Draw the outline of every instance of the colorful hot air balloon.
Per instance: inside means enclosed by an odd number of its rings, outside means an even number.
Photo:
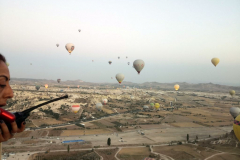
[[[107,99],[103,99],[102,102],[105,106],[106,105],[108,101]]]
[[[75,48],[74,44],[70,43],[67,43],[65,46],[66,50],[70,53],[71,56],[71,53],[74,49]]]
[[[159,103],[155,103],[154,107],[157,109],[159,109],[160,105]]]
[[[57,79],[57,82],[60,83],[61,79]]]
[[[57,47],[59,47],[59,44],[56,44]]]
[[[80,105],[72,105],[72,107],[71,107],[73,112],[76,114],[80,109]]]
[[[78,29],[79,32],[82,32],[80,31],[82,30]]]
[[[107,62],[111,65],[112,61]]]
[[[212,62],[215,67],[217,66],[220,61],[220,59],[218,58],[212,58],[211,62]]]
[[[235,95],[235,91],[234,90],[230,90],[229,93],[232,97],[233,96]]]
[[[134,61],[133,65],[136,71],[140,74],[141,70],[144,68],[145,64],[143,60],[138,59]]]
[[[151,108],[153,108],[154,107],[154,103],[150,103]]]
[[[48,84],[45,84],[45,88],[47,89],[48,88]]]
[[[176,91],[179,90],[180,86],[177,84],[175,84],[174,87]]]
[[[118,73],[116,76],[117,81],[121,84],[121,83],[124,79],[125,77],[122,73]]]
[[[240,141],[240,115],[238,115],[235,119],[234,121],[233,128],[235,134],[238,140]]]
[[[130,65],[130,62],[128,62],[128,65]]]
[[[239,115],[240,115],[240,108],[236,107],[231,107],[230,109],[230,113],[234,119]]]
[[[96,109],[100,111],[100,109],[101,111],[103,106],[102,103],[96,103]]]
[[[39,90],[40,88],[41,87],[37,85],[36,87],[35,85],[36,90]]]
[[[79,84],[77,87],[79,88]]]

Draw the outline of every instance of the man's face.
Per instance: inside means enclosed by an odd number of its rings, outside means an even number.
[[[12,98],[13,96],[13,92],[11,88],[9,83],[10,79],[10,75],[9,70],[6,64],[2,61],[0,61],[0,107],[2,107],[6,105],[7,99]]]

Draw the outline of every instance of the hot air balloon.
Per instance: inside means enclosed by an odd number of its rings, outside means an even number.
[[[230,113],[234,119],[239,115],[240,115],[240,108],[236,107],[231,107],[230,109]]]
[[[212,62],[215,67],[217,66],[220,61],[220,59],[218,58],[212,58],[211,62]]]
[[[160,105],[159,103],[155,103],[154,107],[157,109],[159,109]]]
[[[126,55],[126,60],[128,58]]]
[[[94,60],[91,61],[94,62]]]
[[[32,63],[29,64],[32,65]]]
[[[154,103],[150,103],[151,108],[153,108],[154,107]]]
[[[82,32],[80,31],[82,30],[78,29],[79,32]]]
[[[41,87],[37,85],[36,87],[35,85],[36,90],[39,90],[40,88]]]
[[[102,103],[96,103],[96,109],[100,111],[100,109],[101,111],[103,106]]]
[[[110,78],[113,79],[113,77]]]
[[[117,58],[120,59],[120,57]]]
[[[6,64],[8,67],[10,65],[7,61]]]
[[[45,88],[47,89],[48,88],[48,84],[45,84]]]
[[[59,44],[56,44],[57,47],[59,47]]]
[[[141,70],[144,68],[145,64],[143,60],[138,59],[134,61],[133,65],[136,71],[140,74]]]
[[[235,119],[234,121],[233,128],[235,134],[238,140],[240,141],[240,115],[238,115]]]
[[[106,105],[108,101],[107,99],[103,99],[102,102],[105,106]]]
[[[174,87],[176,91],[179,90],[180,86],[177,84],[175,84]]]
[[[73,112],[76,114],[80,109],[80,105],[72,105],[72,107],[71,107]]]
[[[57,79],[57,82],[60,83],[61,79]]]
[[[74,44],[70,43],[67,43],[65,46],[66,50],[70,53],[71,56],[71,53],[74,49],[75,48]]]
[[[79,84],[77,87],[79,88]]]
[[[111,65],[112,61],[107,62]]]
[[[128,65],[130,65],[130,62],[128,62]]]
[[[122,73],[118,73],[116,76],[117,81],[121,84],[121,83],[124,79],[125,78],[123,74]]]
[[[232,97],[233,96],[235,95],[235,91],[234,90],[230,90],[229,93]]]

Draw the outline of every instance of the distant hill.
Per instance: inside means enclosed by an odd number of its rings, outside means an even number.
[[[39,85],[44,86],[44,84],[53,85],[59,85],[78,86],[76,85],[85,86],[104,86],[108,85],[109,86],[120,87],[125,86],[141,88],[146,89],[153,88],[151,89],[164,90],[173,90],[173,86],[176,84],[180,84],[180,91],[195,91],[214,92],[227,92],[230,90],[235,90],[237,95],[238,94],[240,93],[240,87],[222,85],[210,83],[203,83],[195,84],[183,82],[169,83],[148,82],[142,83],[135,83],[124,81],[121,86],[117,83],[99,83],[85,82],[81,80],[72,80],[62,81],[58,84],[56,80],[38,79],[18,78],[11,78],[10,84],[13,85],[13,84],[22,85]]]

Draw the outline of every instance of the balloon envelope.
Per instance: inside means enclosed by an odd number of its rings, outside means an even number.
[[[35,85],[36,90],[39,90],[40,88],[41,87],[37,85],[36,87]]]
[[[154,107],[157,109],[159,109],[160,105],[159,103],[155,103]]]
[[[96,109],[100,111],[100,109],[101,111],[103,106],[102,103],[96,103]]]
[[[111,65],[112,61],[107,62]]]
[[[56,44],[57,47],[59,47],[59,44]]]
[[[212,61],[212,64],[216,67],[220,61],[220,59],[218,58],[212,58],[211,63]]]
[[[121,84],[121,83],[124,79],[125,77],[122,73],[118,73],[116,76],[117,81]]]
[[[45,88],[47,89],[48,88],[48,84],[45,84]]]
[[[229,93],[232,97],[233,96],[235,95],[235,91],[234,90],[230,90]]]
[[[234,121],[233,128],[235,134],[239,141],[240,141],[240,115],[238,115],[235,119]]]
[[[175,85],[174,86],[175,90],[179,90],[180,86],[177,84]]]
[[[71,53],[74,49],[75,48],[74,44],[70,43],[67,43],[65,46],[66,50],[71,54]]]
[[[136,71],[140,74],[141,70],[144,68],[145,64],[143,60],[139,59],[138,59],[134,61],[133,65]]]
[[[239,114],[240,116],[240,108],[236,107],[231,107],[230,110],[230,114],[231,114],[233,118],[236,118]]]
[[[82,32],[80,31],[82,30],[78,29],[79,32]]]
[[[72,105],[72,107],[71,107],[73,112],[76,114],[80,109],[80,105]]]
[[[103,104],[107,104],[108,100],[107,99],[103,99],[102,102]]]
[[[128,65],[130,65],[130,62],[128,62]]]

